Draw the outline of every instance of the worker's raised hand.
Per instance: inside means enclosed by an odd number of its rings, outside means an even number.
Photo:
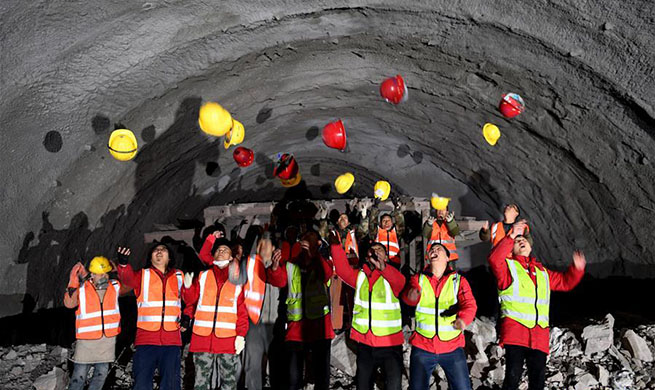
[[[426,220],[426,223],[429,225],[433,225],[435,221],[436,220],[434,216],[430,215],[429,215]]]
[[[408,292],[407,294],[407,298],[411,301],[413,302],[418,300],[420,296],[420,292],[419,289],[415,288],[411,288]]]
[[[363,218],[366,218],[368,211],[373,205],[373,201],[370,199],[366,198],[359,201],[357,208],[358,212],[360,213]]]
[[[462,319],[458,318],[453,322],[453,324],[454,328],[460,330],[460,331],[464,331],[465,330],[467,326],[465,322]]]
[[[518,236],[523,235],[527,224],[526,220],[523,219],[513,224],[511,229],[510,236],[513,240],[514,239]]]
[[[184,276],[184,284],[185,288],[189,288],[191,287],[194,275],[194,273],[192,272],[190,273],[185,273]]]
[[[359,202],[358,198],[355,197],[348,202],[348,207],[349,205],[350,210],[355,210]]]
[[[257,249],[257,252],[264,262],[268,262],[271,258],[272,254],[275,249],[272,242],[269,238],[263,238],[259,240],[259,241]]]
[[[275,271],[279,268],[281,259],[282,258],[280,249],[277,249],[273,251],[271,259],[271,268],[274,272]]]
[[[585,256],[583,252],[579,250],[575,250],[573,254],[573,264],[576,269],[582,271],[585,269],[586,265],[586,260]]]
[[[118,247],[117,254],[118,252],[118,263],[122,265],[127,265],[129,260],[129,256],[131,252],[130,248],[124,247]]]
[[[73,266],[70,273],[69,278],[68,288],[75,288],[73,289],[79,288],[80,283],[80,279],[83,277],[82,273],[84,270],[84,266],[79,262]]]
[[[482,227],[483,230],[486,231],[489,229],[489,221],[485,221]]]
[[[220,230],[217,230],[212,233],[212,234],[216,239],[224,237],[224,233]],[[242,226],[245,223],[247,223],[247,220],[244,219],[241,223]]]
[[[328,237],[328,243],[331,245],[340,244],[340,242],[339,238],[334,230],[331,230]]]

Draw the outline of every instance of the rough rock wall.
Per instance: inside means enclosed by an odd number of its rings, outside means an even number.
[[[344,170],[354,171],[358,184],[354,196],[370,195],[372,182],[382,177],[391,180],[395,193],[424,196],[435,190],[454,197],[457,213],[495,219],[503,202],[517,201],[534,225],[537,253],[555,267],[566,264],[575,245],[586,249],[596,274],[653,274],[654,169],[655,93],[655,8],[652,2],[508,1],[323,2],[294,0],[265,2],[115,1],[26,2],[15,0],[0,4],[0,73],[1,173],[0,288],[6,312],[14,311],[27,289],[41,307],[60,295],[52,289],[65,282],[67,270],[75,261],[113,248],[120,241],[136,247],[152,224],[195,218],[206,204],[283,198],[284,190],[270,178],[270,157],[281,150],[295,152],[311,197],[336,197],[329,184]],[[218,142],[201,134],[195,124],[200,103],[206,100],[218,100],[246,125],[246,145],[257,152],[256,164],[240,171]],[[129,164],[113,161],[106,150],[107,137],[116,122],[136,132],[142,150]],[[325,122],[344,117],[349,133],[350,152],[342,153],[323,147],[317,131]],[[384,103],[376,94],[380,80],[400,72],[409,84],[410,101],[398,107]],[[527,111],[513,121],[504,120],[495,110],[501,93],[516,91],[526,99]],[[494,148],[484,143],[480,128],[487,120],[499,125],[504,136]]]

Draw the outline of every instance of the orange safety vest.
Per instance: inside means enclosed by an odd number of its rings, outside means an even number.
[[[491,237],[492,247],[495,247],[497,244],[499,242],[508,234],[512,231],[512,228],[510,228],[510,232],[506,233],[504,230],[503,222],[501,220],[500,222],[494,223],[491,228]],[[525,232],[526,233],[530,232],[529,231],[529,226],[526,225]]]
[[[349,254],[351,249],[353,250],[355,254],[359,257],[358,246],[356,238],[355,231],[353,230],[349,230],[346,236],[346,240],[344,245],[344,249],[347,255],[348,254]],[[336,231],[339,241],[343,243],[339,232],[337,231]]]
[[[426,250],[426,254],[428,253],[432,244],[438,243],[443,245],[447,248],[450,253],[449,261],[457,260],[459,257],[457,251],[454,237],[451,236],[448,230],[445,222],[440,225],[435,221],[433,224],[432,231],[430,239],[427,244]]]
[[[164,330],[169,331],[177,331],[180,327],[179,323],[181,315],[181,289],[183,281],[183,276],[181,271],[175,269],[174,276],[168,275],[165,276],[165,289],[163,281],[155,271],[149,268],[142,269],[141,288],[137,301],[137,327],[147,331],[159,331],[163,325]]]
[[[237,335],[236,330],[236,326],[238,314],[237,302],[243,287],[232,284],[229,280],[225,281],[219,293],[218,286],[213,269],[209,269],[201,272],[199,277],[200,291],[199,301],[196,307],[195,317],[193,329],[193,333],[202,336],[209,336],[213,331],[217,337],[222,338],[233,337]]]
[[[254,325],[259,322],[265,294],[266,284],[266,279],[265,268],[262,260],[259,255],[253,254],[247,259],[247,281],[244,288],[245,303],[249,317]]]
[[[90,281],[86,281],[79,289],[79,305],[76,311],[76,338],[82,340],[100,339],[103,335],[106,337],[116,337],[120,332],[120,314],[118,300],[120,285],[119,281],[110,280],[102,302],[94,286]]]
[[[394,262],[399,263],[400,259],[398,258],[399,248],[399,243],[397,235],[395,226],[389,230],[383,229],[378,227],[378,232],[376,241],[382,244],[386,247],[388,254],[389,259]]]

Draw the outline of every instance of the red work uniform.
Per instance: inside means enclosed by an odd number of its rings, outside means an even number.
[[[580,281],[584,274],[584,270],[577,270],[572,263],[566,272],[559,272],[546,269],[535,257],[516,256],[512,255],[514,241],[510,236],[506,236],[493,248],[488,258],[491,269],[497,280],[497,290],[506,290],[512,283],[512,279],[506,259],[511,258],[519,262],[532,278],[533,283],[535,283],[535,268],[546,270],[548,274],[551,291],[571,291]],[[505,317],[500,319],[500,344],[516,345],[539,350],[545,353],[549,354],[549,327],[544,328],[538,325],[529,328],[510,318]]]

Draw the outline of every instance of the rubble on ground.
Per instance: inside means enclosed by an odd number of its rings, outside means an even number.
[[[653,360],[655,349],[655,325],[642,325],[632,329],[614,329],[614,317],[608,314],[604,320],[589,325],[579,332],[557,327],[551,328],[551,353],[547,361],[546,389],[591,390],[595,389],[634,390],[655,388],[655,364]],[[41,344],[6,347],[0,347],[0,388],[10,390],[26,389],[49,390],[62,390],[66,388],[72,365],[69,360],[73,350]],[[504,376],[504,349],[497,344],[496,324],[494,320],[482,317],[475,320],[466,331],[466,351],[473,385],[473,389],[500,389]],[[356,372],[354,346],[343,333],[333,341],[331,388],[347,390],[355,389],[353,377]],[[132,365],[114,365],[107,389],[130,389],[132,384],[131,373]],[[435,371],[432,389],[447,389],[444,371],[439,368]],[[407,343],[404,347],[405,373],[409,373],[409,357],[411,348]],[[404,332],[407,340],[411,332],[406,326]],[[404,377],[403,388],[407,387],[408,379]],[[524,376],[524,388],[527,384],[527,376]]]

